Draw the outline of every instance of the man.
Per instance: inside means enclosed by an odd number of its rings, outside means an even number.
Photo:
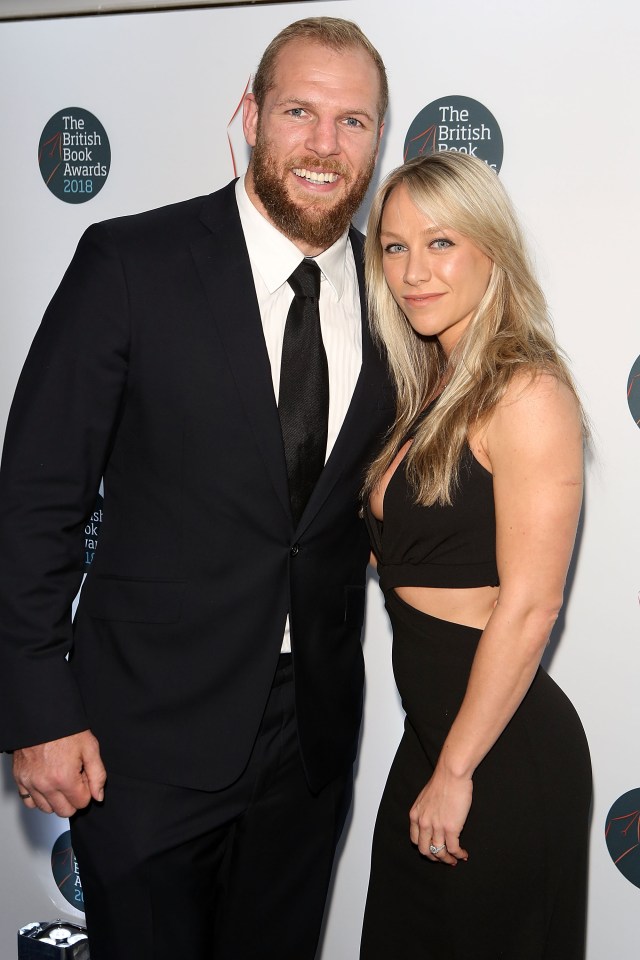
[[[368,546],[356,510],[363,470],[393,413],[384,364],[369,339],[362,300],[361,237],[348,226],[373,174],[387,101],[386,77],[380,57],[354,23],[317,17],[290,25],[267,48],[244,106],[244,133],[253,153],[246,177],[211,196],[89,228],[36,336],[18,387],[8,426],[0,487],[0,598],[3,746],[14,751],[14,776],[25,806],[72,817],[72,839],[83,884],[92,960],[277,957],[283,960],[314,958],[336,842],[348,807],[362,696],[361,631]],[[81,580],[81,537],[103,475],[105,496],[99,547],[84,586],[71,638],[70,606]],[[318,290],[287,282],[302,263]]]

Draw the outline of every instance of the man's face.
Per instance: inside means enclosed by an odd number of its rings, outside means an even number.
[[[243,119],[245,136],[253,151],[245,182],[249,195],[257,208],[307,255],[316,255],[331,245],[344,232],[364,197],[373,173],[382,127],[378,117],[379,75],[374,63],[365,51],[357,47],[336,51],[315,42],[295,39],[283,47],[275,64],[274,81],[260,112],[251,93],[245,100]]]

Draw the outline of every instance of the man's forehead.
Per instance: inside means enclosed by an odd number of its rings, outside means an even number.
[[[325,69],[328,78],[331,72],[331,64],[348,57],[351,61],[345,77],[341,77],[341,82],[353,81],[359,84],[361,72],[367,76],[361,78],[366,84],[367,91],[377,103],[380,93],[380,78],[377,66],[373,58],[366,49],[357,44],[352,44],[338,48],[315,39],[299,38],[292,38],[280,49],[274,62],[270,90],[288,83],[293,78],[289,70],[295,66],[296,81],[324,79]],[[287,98],[295,95],[295,90],[281,90],[277,92]],[[314,78],[315,71],[319,74],[319,78]],[[360,65],[354,61],[360,61]]]
[[[295,37],[285,43],[278,52],[274,61],[273,74],[275,80],[279,68],[286,67],[295,57],[304,62],[318,53],[320,60],[340,59],[344,57],[362,59],[363,68],[366,65],[377,73],[377,68],[374,60],[366,49],[355,43],[339,47],[327,44],[317,39],[301,37]]]

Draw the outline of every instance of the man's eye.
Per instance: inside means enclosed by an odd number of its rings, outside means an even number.
[[[352,117],[348,117],[345,121],[346,125],[353,127],[355,127],[362,126],[361,121],[360,121],[356,118]]]

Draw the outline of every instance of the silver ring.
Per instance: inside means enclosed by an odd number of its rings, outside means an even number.
[[[440,844],[442,845],[437,846],[432,843],[429,847],[430,853],[435,856],[444,849],[446,848],[446,843]]]
[[[19,792],[19,797],[23,800],[31,798],[31,794],[29,793],[23,793]]]

